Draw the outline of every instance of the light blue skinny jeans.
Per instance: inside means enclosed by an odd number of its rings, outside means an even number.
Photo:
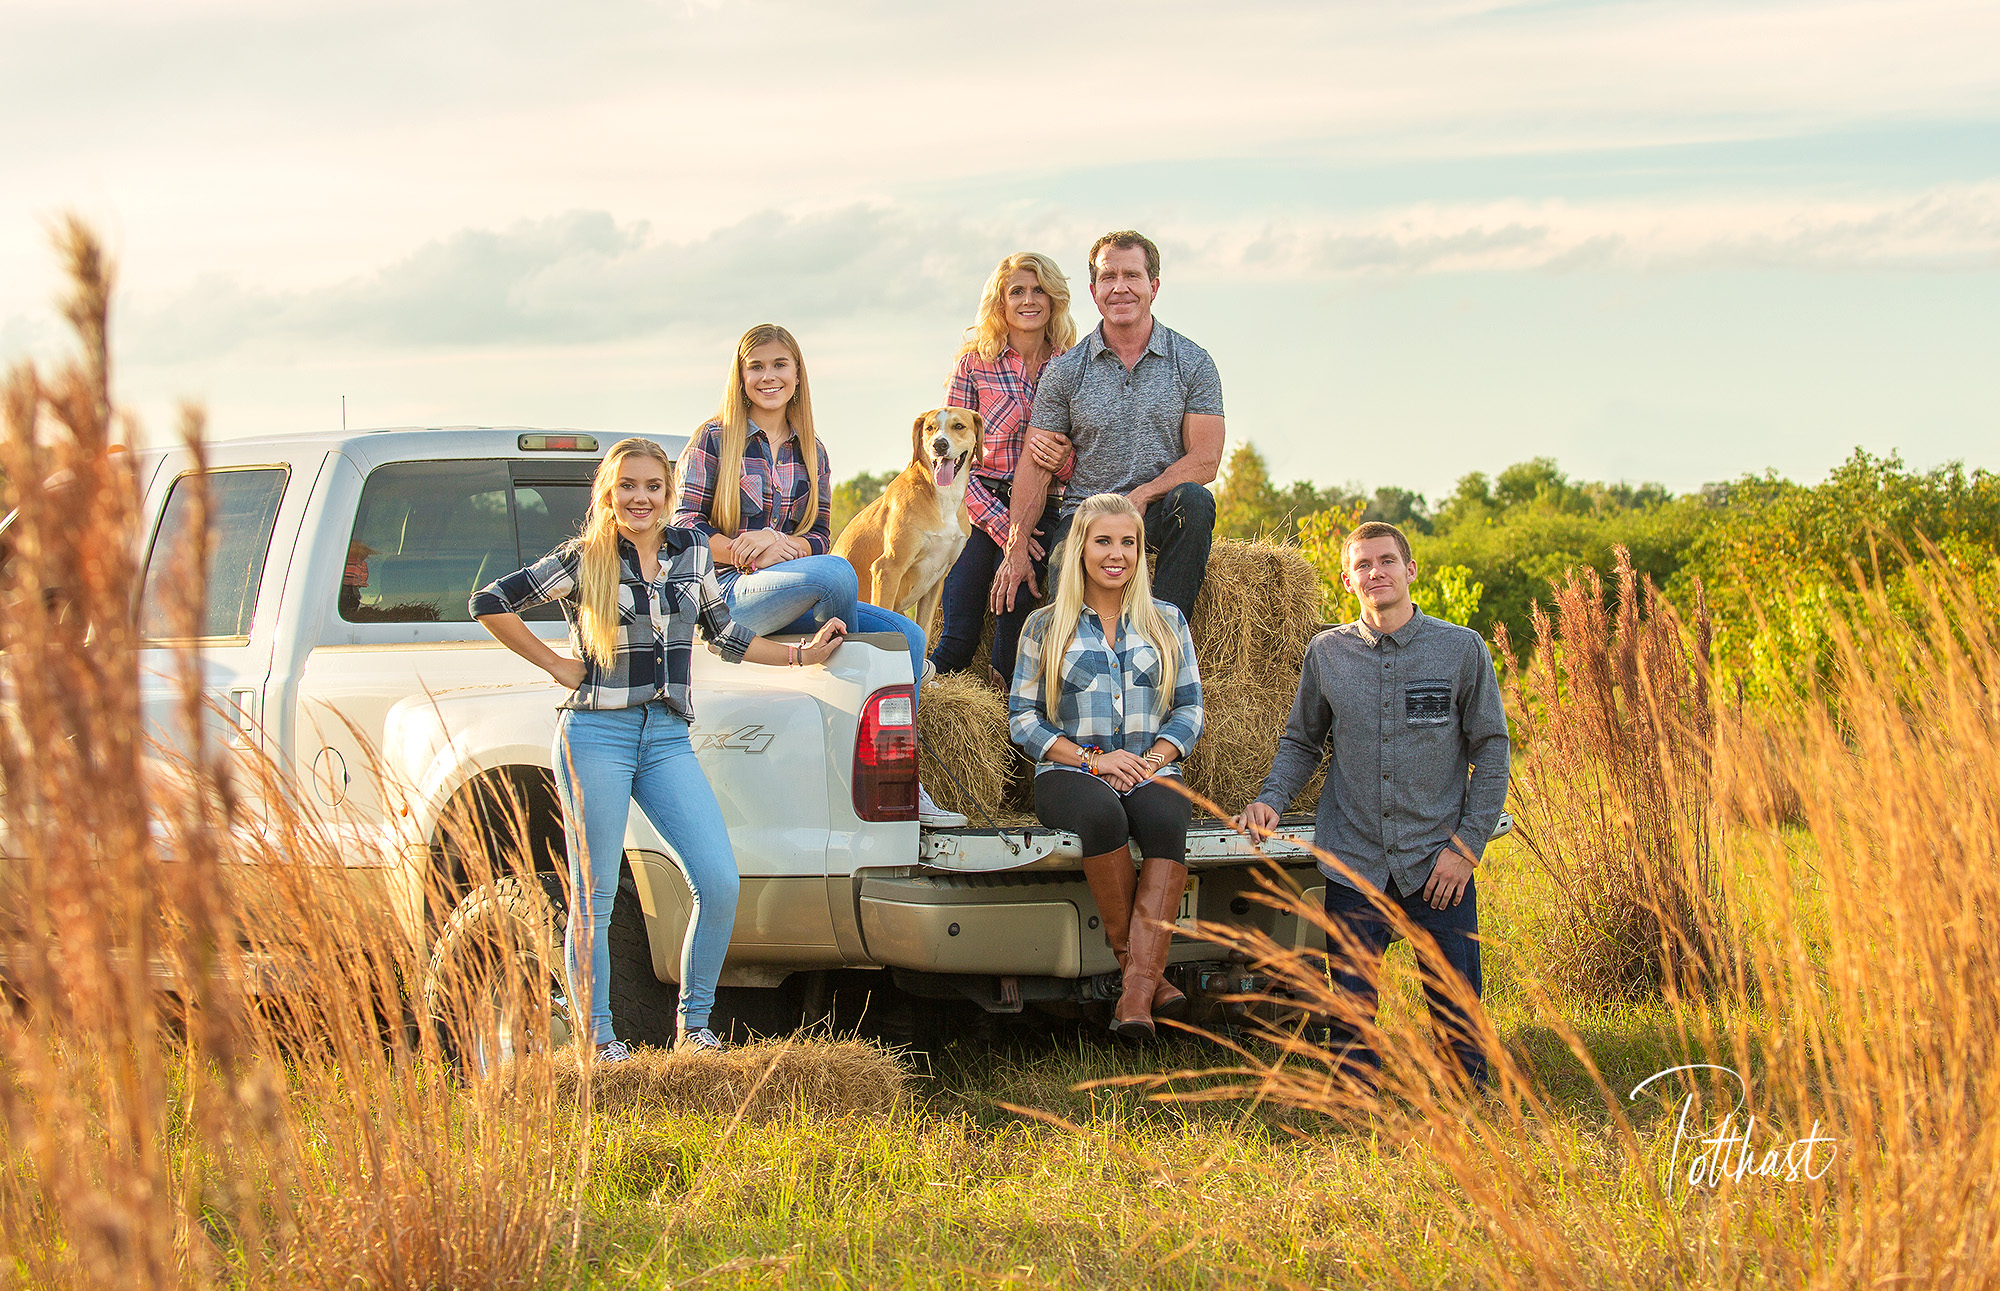
[[[732,847],[715,795],[690,745],[688,724],[659,701],[623,709],[599,711],[562,710],[553,746],[553,765],[562,804],[573,900],[564,944],[572,1000],[590,999],[589,1033],[597,1045],[616,1039],[611,1018],[608,930],[621,874],[629,809],[634,801],[678,856],[693,896],[692,916],[681,949],[678,1018],[682,1032],[707,1026],[733,927],[740,882]],[[587,979],[580,963],[586,948],[591,959]]]
[[[779,633],[813,633],[829,618],[839,618],[850,632],[896,632],[904,636],[911,654],[914,678],[922,680],[926,652],[925,633],[915,622],[902,615],[858,600],[858,579],[852,565],[841,555],[813,555],[781,562],[766,569],[746,574],[729,568],[718,572],[733,619],[761,637]]]

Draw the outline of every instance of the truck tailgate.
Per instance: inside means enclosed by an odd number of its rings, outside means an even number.
[[[1032,825],[1005,829],[966,827],[921,831],[918,862],[929,869],[959,873],[983,873],[1020,870],[1075,870],[1083,857],[1076,834]],[[1189,828],[1187,862],[1191,870],[1241,864],[1254,856],[1246,840],[1221,822],[1198,820]],[[1273,841],[1264,845],[1264,854],[1290,865],[1307,859],[1307,853],[1296,845]],[[1287,834],[1309,838],[1313,827],[1312,817],[1303,813],[1284,816],[1281,828]]]

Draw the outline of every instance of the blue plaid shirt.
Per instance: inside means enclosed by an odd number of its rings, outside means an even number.
[[[1045,701],[1040,674],[1041,654],[1053,611],[1048,606],[1031,613],[1024,625],[1009,704],[1012,741],[1037,760],[1036,774],[1061,766],[1046,759],[1050,748],[1064,735],[1079,745],[1146,756],[1157,738],[1169,740],[1185,758],[1205,725],[1200,678],[1191,636],[1178,608],[1164,601],[1154,603],[1177,636],[1180,660],[1171,697],[1160,691],[1161,660],[1153,646],[1121,620],[1116,651],[1108,645],[1098,615],[1086,605],[1061,667],[1059,694],[1052,706]],[[1171,762],[1160,774],[1178,773]]]
[[[636,548],[621,535],[618,645],[615,663],[607,669],[587,658],[581,646],[577,595],[580,550],[568,542],[532,565],[499,578],[473,593],[468,604],[474,617],[521,610],[558,600],[569,626],[571,651],[587,668],[583,683],[559,706],[572,709],[611,710],[639,706],[658,698],[690,724],[694,719],[690,691],[693,640],[697,625],[728,663],[740,662],[754,634],[731,620],[705,540],[686,529],[669,529],[664,533],[658,577],[649,585],[640,570]]]

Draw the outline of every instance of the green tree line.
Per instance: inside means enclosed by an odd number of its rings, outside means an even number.
[[[1634,567],[1686,611],[1698,579],[1714,612],[1718,664],[1747,688],[1763,694],[1797,690],[1830,664],[1836,623],[1856,608],[1856,574],[1873,581],[1903,610],[1916,613],[1932,561],[1944,561],[1968,580],[1985,612],[2000,617],[2000,475],[1952,462],[1929,471],[1912,471],[1896,453],[1878,457],[1859,448],[1818,484],[1800,484],[1767,472],[1677,495],[1659,485],[1572,480],[1550,457],[1531,458],[1492,475],[1470,472],[1437,504],[1408,488],[1273,482],[1261,452],[1248,442],[1236,448],[1217,484],[1217,537],[1296,544],[1318,568],[1343,613],[1351,609],[1338,587],[1339,542],[1360,521],[1385,519],[1408,533],[1421,572],[1415,595],[1428,612],[1471,625],[1491,638],[1503,623],[1517,649],[1531,639],[1533,606],[1549,603],[1551,581],[1587,565],[1609,581],[1617,547],[1629,550]],[[836,486],[835,532],[893,476],[860,475]]]

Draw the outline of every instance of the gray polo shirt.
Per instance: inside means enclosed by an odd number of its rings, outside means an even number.
[[[1281,813],[1316,771],[1330,741],[1333,760],[1317,808],[1314,840],[1385,893],[1391,880],[1403,896],[1419,892],[1453,832],[1478,856],[1491,836],[1507,796],[1510,751],[1507,720],[1487,645],[1477,632],[1417,612],[1396,633],[1378,634],[1359,620],[1322,631],[1310,643],[1293,708],[1272,769],[1257,799]],[[1320,868],[1331,880],[1348,883],[1322,861]]]
[[[1105,492],[1123,493],[1157,478],[1184,455],[1183,416],[1224,414],[1220,377],[1211,356],[1199,346],[1155,319],[1146,349],[1132,370],[1104,342],[1102,325],[1049,364],[1039,380],[1030,425],[1069,437],[1077,462],[1063,499],[1061,513],[1068,516],[1086,497]]]

